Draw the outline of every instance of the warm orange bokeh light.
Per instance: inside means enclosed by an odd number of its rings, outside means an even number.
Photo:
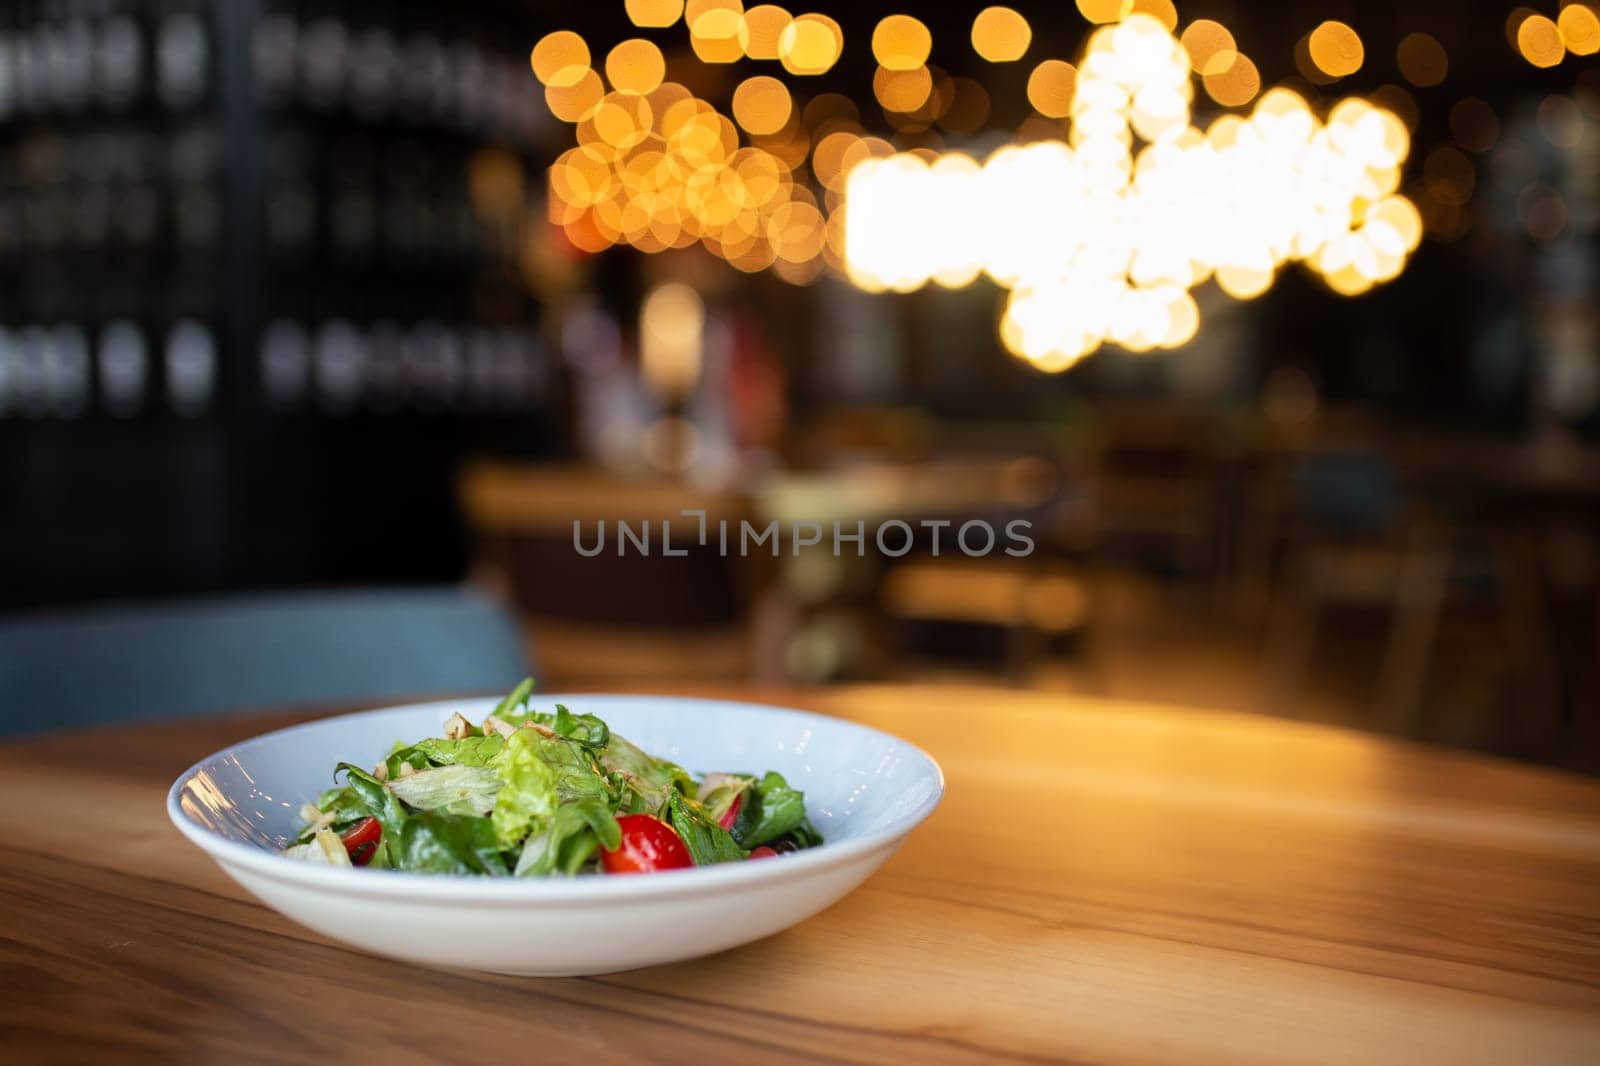
[[[1205,75],[1202,83],[1208,95],[1218,104],[1228,107],[1242,106],[1252,100],[1260,90],[1260,75],[1253,61],[1241,53],[1235,53],[1233,61],[1225,70]]]
[[[924,23],[908,15],[890,15],[881,20],[876,26],[871,39],[872,52],[881,67],[893,71],[911,71],[923,66],[931,54],[932,34]]]
[[[1358,34],[1347,24],[1333,19],[1322,23],[1311,32],[1308,39],[1309,54],[1311,61],[1319,71],[1331,78],[1345,77],[1359,70],[1364,60],[1364,48]]]
[[[1072,64],[1060,60],[1048,59],[1037,65],[1029,77],[1027,88],[1029,103],[1041,114],[1051,118],[1064,118],[1070,114],[1077,73]]]
[[[738,29],[738,40],[746,57],[757,60],[778,60],[781,35],[792,21],[791,14],[780,6],[764,4],[751,8],[745,12]]]
[[[1224,25],[1212,20],[1200,19],[1188,25],[1179,39],[1189,54],[1193,70],[1202,76],[1223,73],[1232,65],[1237,52],[1237,45],[1231,32]]]
[[[1131,0],[1076,0],[1076,5],[1081,15],[1091,23],[1101,24],[1115,22],[1121,19],[1131,11]]]
[[[684,0],[625,0],[625,10],[630,20],[634,25],[644,28],[655,28],[671,26],[683,15]]]
[[[1557,21],[1559,30],[1566,50],[1575,55],[1585,56],[1595,54],[1600,48],[1600,18],[1595,9],[1582,2],[1573,2],[1562,8]]]
[[[793,75],[816,75],[824,73],[832,67],[842,53],[843,35],[837,23],[827,16],[816,13],[798,15],[782,32],[779,39],[779,56],[785,69]]]
[[[652,91],[662,83],[665,72],[665,63],[660,49],[650,41],[636,37],[619,43],[609,52],[605,61],[606,80],[618,91],[643,95]]]
[[[604,94],[604,88],[600,78],[593,70],[583,68],[581,75],[575,82],[566,85],[550,84],[546,86],[545,97],[547,106],[555,117],[564,122],[577,123],[587,119],[598,106]]]
[[[1556,23],[1544,15],[1530,14],[1519,23],[1516,32],[1517,50],[1528,62],[1537,67],[1546,68],[1558,65],[1565,56],[1565,47],[1561,33]]]
[[[541,83],[548,87],[567,87],[577,84],[589,69],[590,51],[584,39],[576,33],[562,30],[550,33],[541,38],[531,52],[530,61],[535,75]]]
[[[1032,31],[1025,17],[1010,7],[992,6],[983,10],[975,17],[971,30],[971,43],[978,55],[990,62],[1011,62],[1020,59],[1027,51],[1031,43]]]
[[[914,112],[923,106],[928,99],[933,87],[933,79],[928,68],[920,66],[910,70],[897,70],[880,67],[874,75],[873,86],[875,96],[885,111],[900,113]]]
[[[742,81],[735,90],[732,99],[733,114],[740,127],[754,135],[772,135],[783,129],[793,110],[792,100],[786,87],[778,79],[768,76],[755,76]]]

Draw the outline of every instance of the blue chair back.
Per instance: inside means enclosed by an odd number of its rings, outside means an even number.
[[[477,592],[461,588],[402,589],[298,592],[34,614],[0,620],[0,735],[109,723],[318,702],[398,698],[439,693],[506,690],[533,671],[517,625],[505,610]]]

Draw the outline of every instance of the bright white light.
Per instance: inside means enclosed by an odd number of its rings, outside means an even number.
[[[931,167],[918,156],[899,155],[865,161],[851,170],[845,184],[845,264],[849,278],[864,289],[908,291],[933,281],[946,286],[966,284],[981,271],[1012,290],[1000,326],[1006,347],[1043,369],[1062,370],[1109,341],[1135,351],[1186,344],[1199,327],[1199,311],[1188,290],[1210,277],[1235,299],[1259,297],[1289,260],[1306,261],[1337,293],[1354,294],[1397,276],[1422,235],[1416,207],[1395,192],[1411,143],[1398,117],[1359,98],[1342,100],[1322,123],[1300,95],[1282,87],[1263,94],[1248,115],[1224,114],[1203,131],[1191,125],[1192,73],[1187,52],[1160,21],[1136,13],[1092,33],[1078,71],[1068,139],[1000,148],[979,167],[965,156],[940,156]]]

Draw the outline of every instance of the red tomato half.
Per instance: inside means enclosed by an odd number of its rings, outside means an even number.
[[[349,855],[352,865],[363,866],[370,862],[381,839],[382,829],[376,818],[367,817],[353,826],[340,836]]]
[[[634,814],[617,818],[622,838],[615,851],[601,850],[601,864],[607,874],[645,873],[692,866],[692,860],[682,841],[672,827],[650,815]]]
[[[752,850],[747,857],[747,860],[752,860],[770,858],[777,856],[777,852],[773,849],[767,846],[763,845]]]

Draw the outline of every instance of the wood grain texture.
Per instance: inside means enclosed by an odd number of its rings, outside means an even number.
[[[98,731],[0,744],[0,1060],[322,1062],[333,1060],[769,1062],[1432,1063],[1600,1061],[1600,783],[1315,727],[1241,716],[997,690],[871,687],[771,694],[700,687],[696,693],[794,703],[894,731],[932,752],[949,778],[945,805],[868,884],[825,913],[769,940],[697,962],[596,979],[540,980],[424,970],[347,951],[293,925],[248,897],[166,823],[163,791],[180,770],[217,747],[301,716],[289,714]]]

